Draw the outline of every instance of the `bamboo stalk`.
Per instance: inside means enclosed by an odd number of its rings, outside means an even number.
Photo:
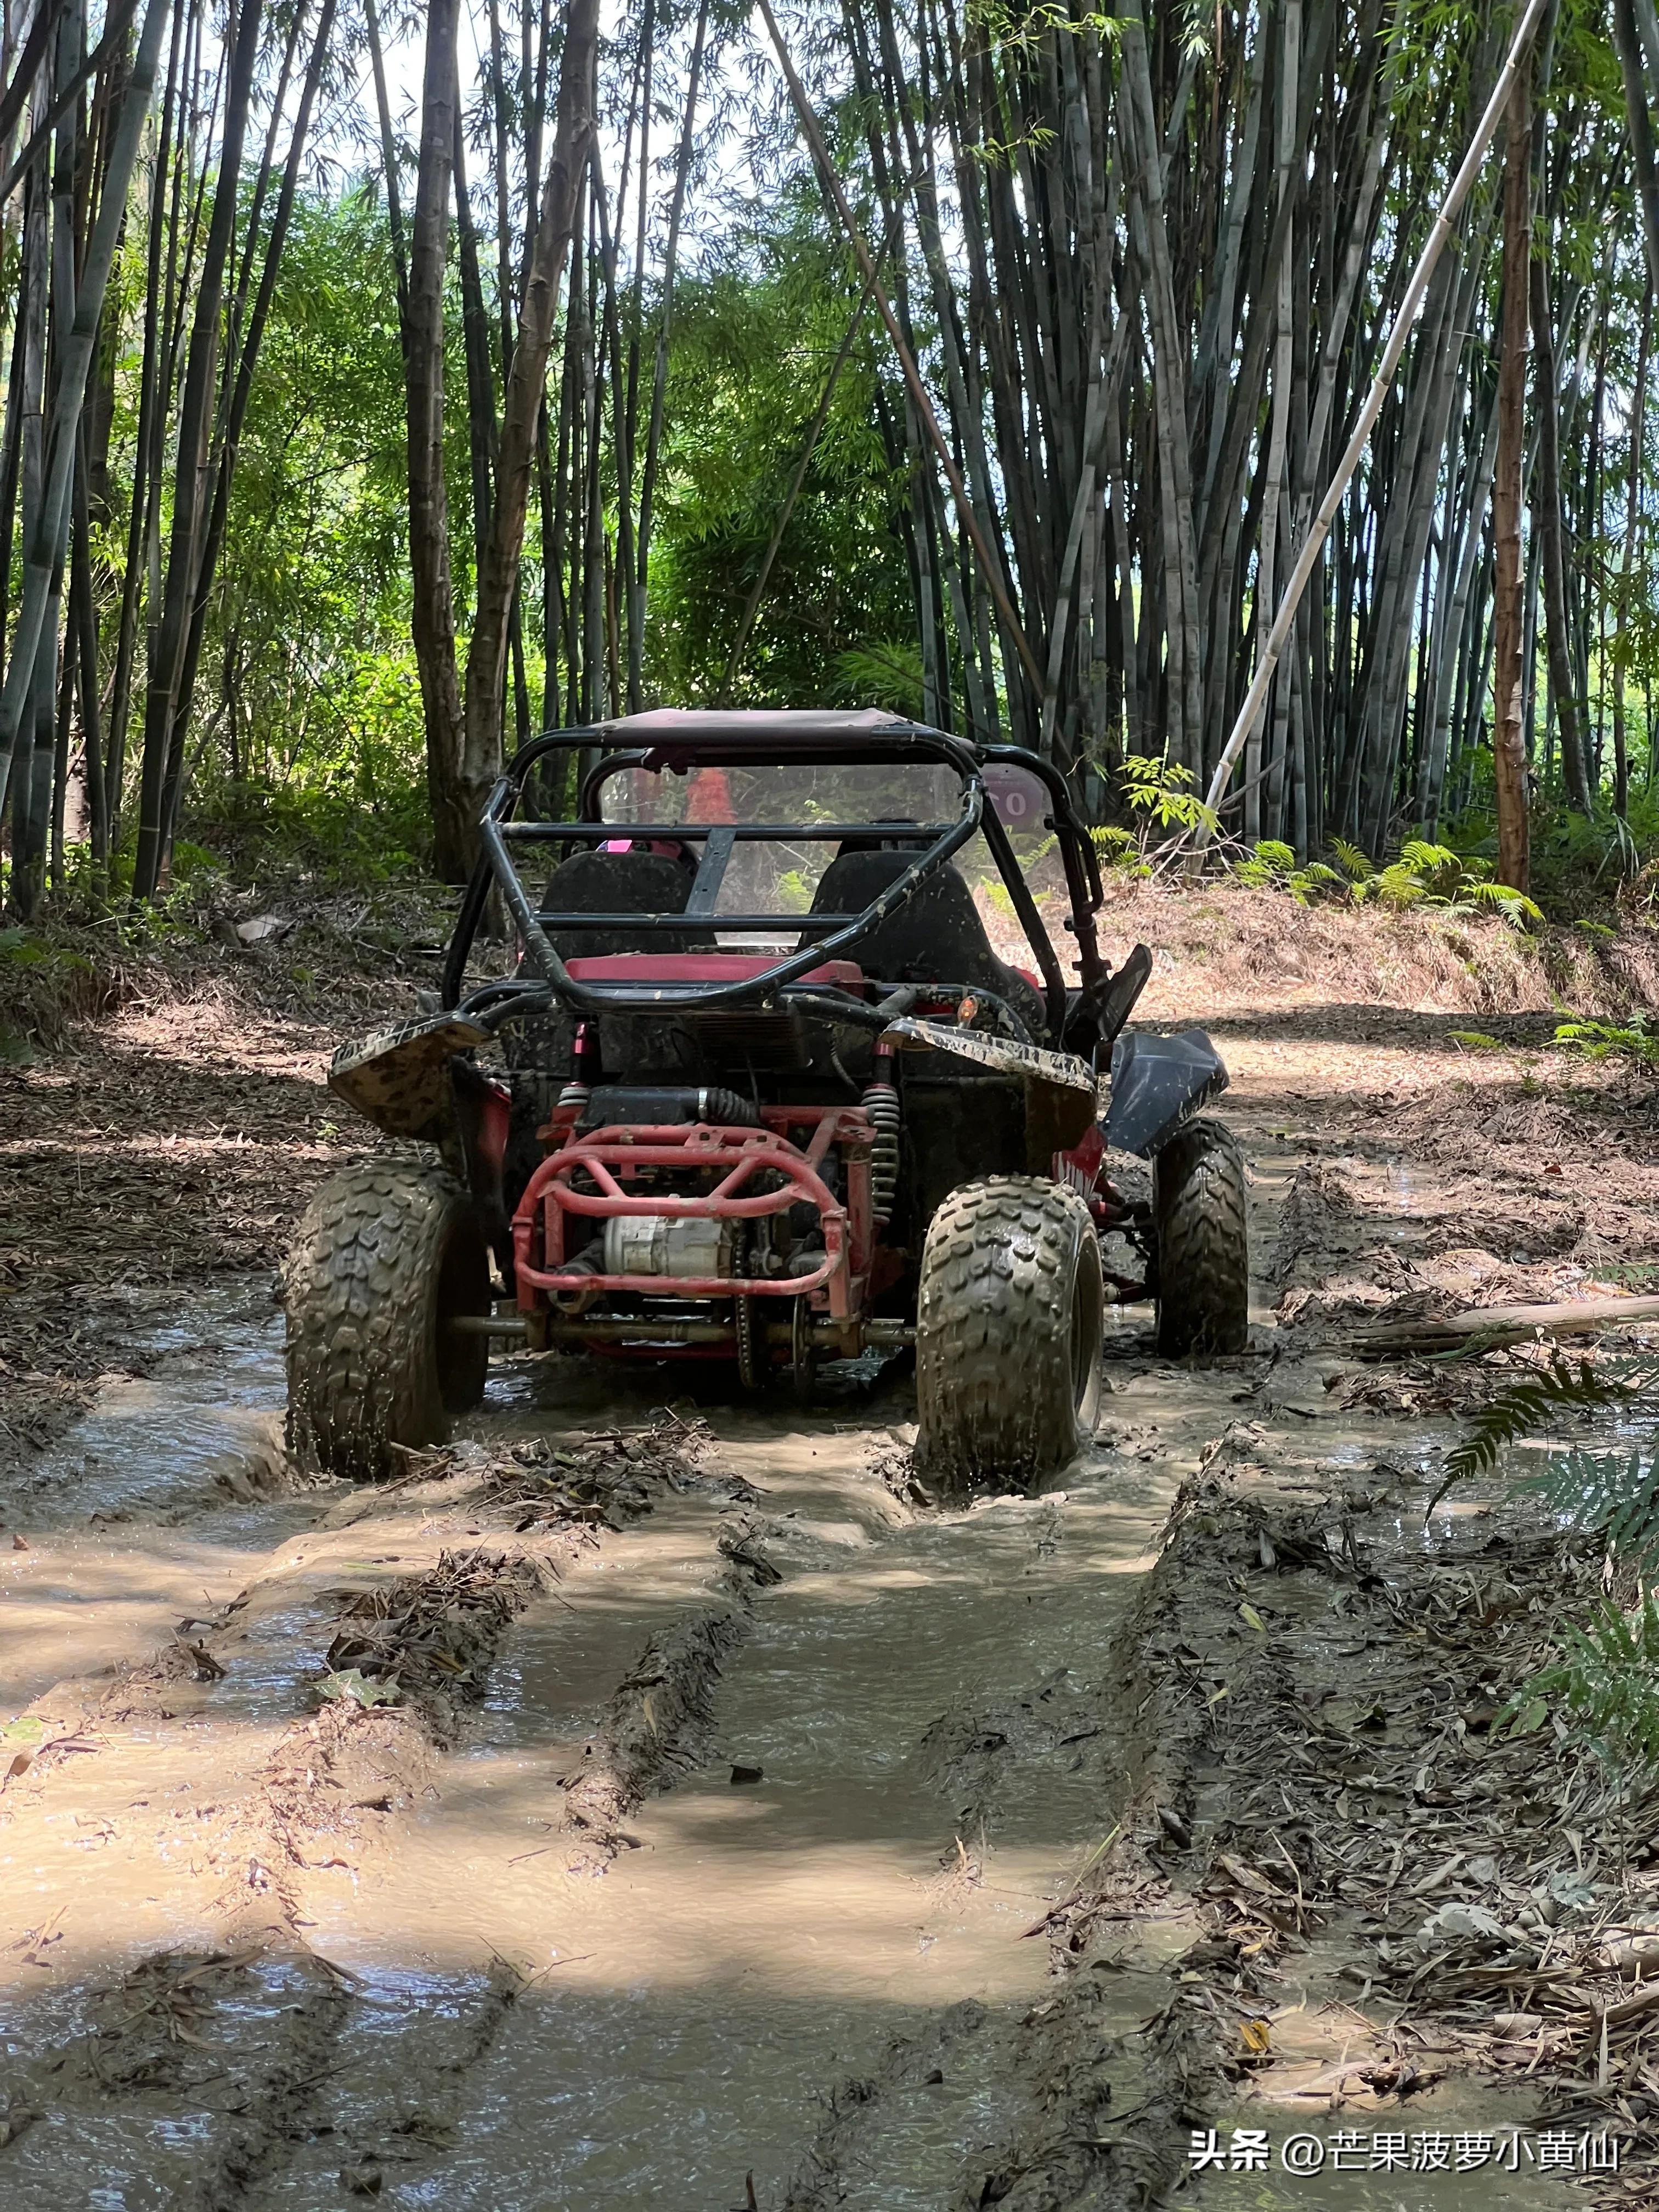
[[[0,807],[3,807],[9,778],[44,629],[53,574],[61,568],[70,521],[70,497],[76,441],[75,434],[102,306],[125,208],[127,189],[157,71],[170,0],[149,0],[94,228],[76,289],[72,321],[64,334],[46,477],[33,531],[26,539],[22,599],[14,635],[11,660],[0,696]]]
[[[1551,1336],[1583,1334],[1659,1319],[1659,1296],[1474,1309],[1442,1318],[1425,1317],[1386,1324],[1360,1332],[1352,1340],[1355,1350],[1368,1357],[1383,1357],[1395,1352],[1444,1350],[1476,1340],[1493,1346],[1523,1341],[1537,1334]]]
[[[834,167],[769,0],[759,0],[759,6],[823,188],[832,201],[897,353],[905,380],[949,484],[963,528],[972,544],[1001,617],[1033,688],[1041,695],[1044,674],[1014,608],[1000,562],[995,562],[918,368]]]
[[[1496,130],[1548,0],[1528,0],[1505,61],[1468,150],[1433,224],[1391,328],[1383,353],[1337,470],[1316,513],[1292,574],[1288,580],[1251,684],[1221,754],[1205,797],[1212,811],[1224,795],[1236,762],[1261,711],[1277,662],[1289,638],[1303,595],[1321,556],[1334,516],[1380,413],[1432,275]],[[1193,841],[1199,852],[1207,844],[1210,832],[1200,826]]]

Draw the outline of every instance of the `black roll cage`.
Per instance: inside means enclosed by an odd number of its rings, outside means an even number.
[[[481,854],[465,892],[443,971],[442,1006],[451,1011],[463,1000],[466,965],[494,881],[523,942],[525,964],[538,980],[486,986],[482,993],[513,1006],[555,995],[580,1012],[702,1011],[770,1001],[823,963],[850,951],[981,830],[1043,977],[1048,1041],[1059,1044],[1066,1024],[1068,987],[1003,824],[988,799],[982,769],[992,763],[1014,764],[1041,781],[1051,803],[1042,826],[1056,836],[1066,883],[1082,988],[1087,994],[1107,980],[1093,920],[1103,902],[1097,860],[1060,770],[1017,745],[977,745],[923,725],[896,720],[892,726],[836,733],[736,725],[673,732],[645,746],[617,743],[629,734],[627,722],[550,732],[520,749],[491,792],[480,823]],[[649,826],[602,822],[597,811],[604,782],[628,767],[685,774],[693,769],[795,764],[830,766],[937,764],[956,771],[963,798],[958,817],[945,823],[678,823],[660,825],[661,836],[703,846],[686,909],[653,914],[570,914],[533,907],[513,859],[513,845],[560,847],[558,857]],[[714,902],[734,845],[739,842],[830,842],[882,836],[930,840],[899,877],[858,914],[714,914]],[[768,927],[811,939],[752,976],[729,983],[597,984],[571,976],[547,933],[622,927],[684,934]],[[580,778],[576,820],[514,819],[532,769],[551,757],[601,750]],[[799,994],[823,1002],[827,987],[815,984]]]

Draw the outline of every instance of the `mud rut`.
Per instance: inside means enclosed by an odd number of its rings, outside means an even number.
[[[1244,1462],[1308,1506],[1390,1467],[1401,1482],[1447,1432],[1412,1401],[1342,1410],[1344,1363],[1275,1333],[1269,1310],[1299,1261],[1351,1244],[1309,1165],[1310,1102],[1287,1103],[1281,1074],[1236,1044],[1231,1118],[1251,1161],[1261,1351],[1208,1369],[1160,1366],[1133,1328],[1116,1340],[1099,1444],[1042,1496],[937,1501],[908,1474],[906,1379],[856,1376],[812,1411],[664,1397],[660,1376],[618,1392],[614,1372],[506,1366],[458,1447],[378,1491],[296,1488],[281,1462],[279,1330],[262,1285],[180,1317],[148,1381],[120,1382],[3,1505],[0,1767],[1,2202],[13,2209],[329,2206],[360,2198],[494,2212],[1141,2204],[1182,2177],[1189,2125],[1237,2108],[1239,2004],[1257,1992],[1291,2102],[1370,2063],[1351,2094],[1387,2100],[1405,2048],[1281,1887],[1246,1943],[1202,1844],[1260,1773],[1197,1741],[1183,1676],[1212,1650],[1255,1650],[1226,1542],[1193,1526],[1191,1488]],[[1398,1249],[1422,1200],[1376,1142],[1370,1237]],[[326,1672],[362,1687],[395,1672],[401,1703],[315,1702]],[[1435,2202],[1510,2202],[1493,2178]],[[1186,1520],[1160,1562],[1165,1522],[1187,1482]],[[1382,2204],[1361,2181],[1317,2200]],[[1555,2202],[1534,2178],[1513,2201]]]

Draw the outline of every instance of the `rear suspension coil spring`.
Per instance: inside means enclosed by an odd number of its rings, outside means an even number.
[[[577,1024],[573,1038],[573,1067],[558,1099],[557,1108],[585,1109],[600,1069],[598,1029],[596,1024],[584,1020]]]
[[[874,1081],[865,1086],[861,1103],[874,1128],[870,1164],[872,1209],[875,1223],[884,1225],[891,1217],[899,1175],[901,1110],[897,1091],[890,1082]]]

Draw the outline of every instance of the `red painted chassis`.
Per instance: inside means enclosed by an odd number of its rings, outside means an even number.
[[[533,1313],[547,1297],[618,1291],[678,1298],[822,1296],[823,1306],[838,1321],[854,1317],[870,1273],[873,1242],[868,1176],[872,1127],[861,1108],[804,1106],[763,1109],[761,1128],[691,1124],[611,1127],[577,1135],[574,1109],[564,1109],[542,1134],[553,1148],[533,1172],[513,1220],[515,1273],[520,1310]],[[809,1276],[782,1278],[601,1273],[566,1270],[565,1216],[751,1219],[783,1212],[804,1199],[817,1209],[822,1226],[825,1261]],[[629,1194],[626,1184],[645,1168],[666,1168],[719,1176],[714,1188],[702,1194]],[[842,1206],[817,1171],[834,1145],[843,1146],[848,1201]],[[781,1188],[744,1194],[744,1187],[763,1169],[784,1177]],[[813,1133],[804,1152],[783,1134],[791,1126],[811,1126]],[[574,1187],[580,1172],[596,1186],[589,1191]]]
[[[570,1336],[580,1337],[580,1310],[596,1296],[622,1294],[672,1302],[745,1298],[807,1299],[823,1329],[851,1352],[861,1348],[871,1300],[902,1273],[903,1255],[883,1247],[871,1204],[871,1149],[875,1130],[863,1107],[804,1104],[762,1108],[762,1126],[617,1125],[579,1133],[577,1106],[559,1107],[538,1136],[550,1149],[532,1176],[511,1222],[517,1301],[535,1339],[538,1321],[562,1311]],[[783,1212],[805,1200],[818,1213],[824,1257],[821,1265],[804,1276],[614,1274],[568,1266],[569,1215],[589,1219],[623,1216],[747,1221]],[[1053,1175],[1083,1194],[1103,1231],[1125,1218],[1123,1201],[1103,1176],[1103,1152],[1097,1127],[1091,1127],[1074,1149],[1054,1157]],[[713,1179],[702,1193],[629,1192],[641,1170],[667,1169]],[[846,1176],[846,1202],[840,1201],[818,1171],[832,1147],[839,1149]],[[781,1177],[781,1187],[761,1192],[744,1188],[762,1171]],[[636,1317],[641,1342],[653,1336],[649,1313]],[[791,1141],[789,1131],[811,1131],[804,1145]]]

